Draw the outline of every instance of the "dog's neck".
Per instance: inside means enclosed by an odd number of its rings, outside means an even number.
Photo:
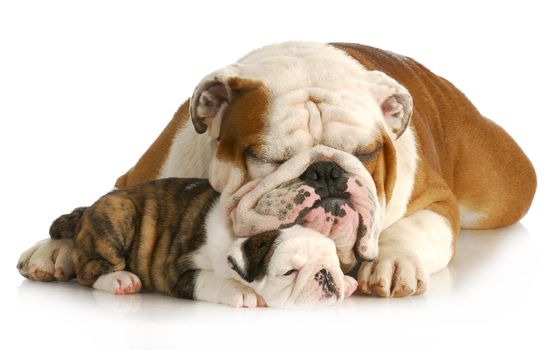
[[[224,277],[231,278],[241,281],[243,280],[231,269],[227,262],[227,257],[231,256],[235,257],[237,261],[244,261],[240,247],[245,238],[237,237],[233,232],[230,219],[229,219],[223,206],[218,199],[207,214],[205,222],[206,240],[206,245],[201,248],[204,252],[199,256],[205,256],[204,261],[200,261],[197,265],[202,265],[198,268],[211,268],[218,274]]]

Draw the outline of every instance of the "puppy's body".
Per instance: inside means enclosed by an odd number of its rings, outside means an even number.
[[[76,248],[74,254],[78,283],[91,287],[101,275],[120,270],[128,270],[138,275],[145,288],[180,297],[193,298],[193,286],[195,281],[197,268],[188,257],[204,244],[206,239],[205,219],[211,207],[219,195],[208,185],[207,181],[190,179],[171,179],[160,181],[153,181],[135,186],[125,190],[116,190],[102,197],[89,208],[79,208],[67,216],[63,216],[54,222],[51,228],[51,238],[69,238],[75,233],[74,239]],[[72,221],[79,221],[74,232],[66,229]],[[180,285],[179,278],[184,282]]]
[[[171,178],[140,184],[130,188],[114,191],[102,197],[90,207],[77,208],[70,214],[62,216],[53,223],[50,234],[52,238],[73,238],[75,243],[73,257],[78,283],[118,294],[134,293],[141,288],[157,291],[167,295],[239,306],[256,306],[258,291],[271,306],[311,306],[325,305],[343,299],[345,288],[351,289],[350,283],[345,286],[333,243],[319,234],[303,228],[295,227],[291,229],[270,231],[248,238],[239,238],[234,235],[218,201],[219,195],[209,184],[207,180]],[[288,271],[294,270],[300,279],[299,270],[303,270],[303,266],[293,266],[285,252],[287,242],[302,246],[310,244],[312,248],[324,254],[315,256],[329,274],[336,276],[322,294],[314,293],[315,297],[303,302],[288,300],[299,297],[294,294],[280,296],[275,287],[266,285],[278,277],[269,275],[276,268]],[[295,282],[284,277],[281,282],[288,285]],[[311,280],[308,287],[298,292],[303,293],[315,284]],[[315,278],[327,273],[317,269]],[[304,265],[312,261],[309,254]],[[279,255],[285,255],[284,259],[278,259]]]

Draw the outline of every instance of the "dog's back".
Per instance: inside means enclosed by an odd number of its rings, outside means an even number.
[[[362,45],[335,43],[334,46],[344,50],[368,69],[383,71],[405,86],[414,98],[414,113],[411,122],[417,137],[419,146],[419,157],[425,162],[418,165],[418,178],[415,185],[415,193],[424,195],[427,191],[434,197],[442,195],[436,191],[440,186],[435,179],[441,179],[452,191],[460,207],[461,226],[465,228],[491,228],[509,225],[518,221],[528,210],[533,199],[536,187],[536,174],[530,161],[515,141],[500,127],[488,119],[484,118],[463,93],[445,79],[434,74],[413,59],[386,51]],[[414,206],[412,202],[408,214],[412,214]],[[420,183],[420,179],[429,179]]]

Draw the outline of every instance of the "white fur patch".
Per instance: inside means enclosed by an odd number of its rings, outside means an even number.
[[[257,295],[251,288],[244,285],[237,281],[230,278],[226,278],[216,275],[213,271],[203,270],[197,275],[196,284],[194,292],[194,296],[196,300],[200,300],[229,305],[235,307],[247,307],[252,308],[257,306]]]
[[[462,228],[476,228],[476,225],[480,219],[486,218],[487,216],[486,214],[480,211],[475,211],[469,208],[462,205],[459,206],[460,211],[460,215],[461,225]]]
[[[179,177],[187,177],[208,178],[209,159],[211,155],[215,153],[215,141],[206,134],[197,134],[191,122],[189,121],[175,136],[168,156],[159,172],[158,178]]]
[[[132,294],[140,291],[141,287],[141,282],[138,276],[131,272],[127,271],[117,271],[100,276],[92,286],[95,289],[115,294]]]
[[[244,260],[241,253],[240,246],[245,239],[235,237],[230,223],[221,204],[218,199],[207,214],[205,227],[207,234],[206,243],[195,252],[192,257],[192,261],[197,268],[204,270],[213,270],[218,277],[229,278],[232,276],[231,268],[227,265],[227,256],[231,254],[242,269],[244,266]]]
[[[428,274],[434,273],[446,267],[452,255],[453,250],[452,245],[452,229],[448,221],[444,216],[429,210],[422,210],[408,217],[404,217],[382,232],[380,238],[380,250],[385,249],[400,249],[408,251],[417,256]]]

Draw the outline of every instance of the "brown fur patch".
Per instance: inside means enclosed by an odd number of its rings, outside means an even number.
[[[126,189],[114,191],[102,197],[90,207],[83,211],[80,224],[74,226],[80,231],[75,233],[73,258],[76,269],[78,282],[83,285],[90,286],[102,275],[115,271],[128,270],[139,276],[145,289],[156,290],[166,294],[188,297],[193,297],[192,292],[195,280],[180,280],[181,276],[196,276],[190,257],[206,240],[205,219],[211,207],[218,197],[218,193],[213,190],[207,180],[171,178],[143,183]],[[63,225],[54,225],[54,229],[67,227]]]
[[[228,161],[244,168],[245,160],[245,151],[250,145],[261,142],[265,133],[266,127],[266,118],[264,117],[267,111],[270,99],[268,93],[261,83],[239,78],[233,78],[228,82],[233,90],[233,97],[230,106],[223,119],[221,126],[220,141],[217,151],[217,158],[221,160]]]
[[[186,100],[179,108],[174,115],[172,119],[158,137],[130,170],[118,178],[115,185],[118,188],[135,185],[141,182],[158,178],[160,172],[163,165],[168,157],[174,138],[178,131],[185,127],[190,117],[189,110],[190,104],[190,100]]]
[[[414,101],[414,109],[411,126],[415,130],[420,161],[415,181],[414,192],[410,201],[407,215],[422,209],[431,209],[447,217],[456,234],[459,228],[458,202],[472,210],[486,214],[486,218],[476,223],[474,228],[490,228],[513,224],[519,220],[529,208],[535,192],[536,178],[534,170],[529,160],[510,136],[497,125],[481,116],[468,99],[448,81],[434,74],[412,59],[385,51],[361,45],[336,43],[332,45],[345,51],[370,70],[381,70],[405,86],[411,94]]]
[[[141,275],[146,277],[142,280],[143,285],[145,288],[152,289],[152,277],[150,270],[155,244],[159,234],[157,229],[158,219],[158,204],[156,200],[152,198],[146,200],[143,210],[143,217],[140,224],[140,230],[137,234],[136,238],[139,242],[134,253],[136,255],[137,267],[138,271],[141,271]]]
[[[377,196],[380,198],[384,198],[387,206],[392,197],[396,179],[396,166],[397,168],[396,156],[394,146],[389,136],[384,133],[379,144],[381,148],[377,156],[370,162],[364,162],[365,166],[371,174],[376,187]]]

